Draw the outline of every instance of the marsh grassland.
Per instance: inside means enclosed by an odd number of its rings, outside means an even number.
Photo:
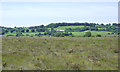
[[[2,37],[2,60],[3,70],[117,70],[118,68],[118,38],[116,37]]]

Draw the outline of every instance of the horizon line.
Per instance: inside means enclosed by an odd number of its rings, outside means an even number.
[[[118,22],[116,22],[104,23],[100,22],[102,23],[94,22],[50,22],[52,23],[44,24],[39,24],[26,26],[13,26],[9,27],[11,26],[0,25],[0,27],[6,27],[10,28],[19,27],[28,27],[39,26],[43,25],[46,26],[53,23],[53,24],[56,23],[95,23],[100,25],[101,24],[105,24],[103,25],[116,23],[118,24]]]

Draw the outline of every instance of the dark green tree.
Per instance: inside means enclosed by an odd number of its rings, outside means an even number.
[[[26,32],[29,32],[29,29],[27,29]]]

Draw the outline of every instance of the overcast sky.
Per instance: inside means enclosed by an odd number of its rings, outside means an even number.
[[[109,23],[118,22],[118,2],[117,2],[113,0],[111,2],[110,0],[107,2],[3,2],[1,3],[2,9],[1,8],[2,14],[2,26],[12,27],[17,26],[21,27],[41,25],[41,24],[45,25],[50,23],[63,22],[87,22],[104,23]]]

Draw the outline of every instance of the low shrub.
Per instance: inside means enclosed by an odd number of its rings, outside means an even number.
[[[23,36],[25,36],[21,33],[17,33],[16,36],[16,37]]]
[[[101,37],[101,35],[99,34],[97,34],[96,37]]]
[[[92,35],[90,31],[86,31],[84,37],[91,37]]]
[[[29,36],[29,34],[26,34],[26,36]]]
[[[59,37],[64,37],[64,35],[60,35]]]
[[[13,35],[7,35],[7,37],[10,36],[15,36]]]

